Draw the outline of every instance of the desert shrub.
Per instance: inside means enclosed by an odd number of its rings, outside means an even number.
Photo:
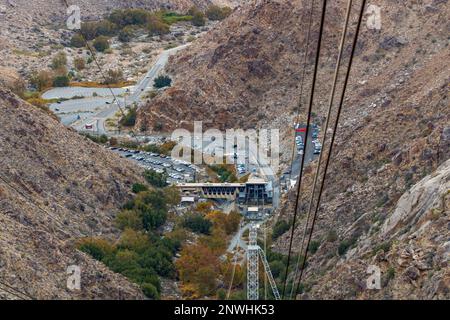
[[[193,15],[192,22],[193,25],[198,27],[203,26],[207,23],[206,22],[205,14],[200,11],[196,11]]]
[[[171,86],[172,81],[170,77],[169,76],[161,75],[156,78],[155,77],[154,83],[154,87],[158,89],[161,88]]]
[[[85,41],[82,35],[78,33],[77,33],[72,36],[71,41],[70,43],[72,47],[80,48],[85,46]]]
[[[99,136],[95,135],[92,135],[88,133],[83,133],[82,135],[94,142],[96,143],[103,144],[107,143],[108,141],[108,137],[105,135],[104,134]]]
[[[42,70],[41,72],[35,73],[31,76],[30,82],[32,86],[36,88],[37,90],[42,91],[53,86],[53,75],[50,71]]]
[[[131,25],[146,25],[153,14],[148,11],[141,9],[126,9],[122,10],[115,10],[109,15],[108,20],[113,23],[123,28],[123,27]]]
[[[131,107],[133,108],[130,108],[127,114],[119,120],[120,125],[127,127],[132,127],[135,125],[136,121],[137,113],[137,108],[135,107]]]
[[[123,73],[121,69],[114,69],[116,70],[111,69],[109,71],[108,69],[107,75],[105,80],[105,84],[116,84],[121,82],[124,80]]]
[[[338,253],[339,255],[343,255],[356,243],[357,239],[353,237],[354,238],[346,239],[342,240],[339,245],[338,248]]]
[[[67,64],[67,56],[65,52],[61,51],[60,50],[53,58],[51,64],[51,68],[54,70],[56,70],[66,66]]]
[[[335,242],[338,238],[337,232],[334,230],[330,230],[327,235],[326,240],[328,242]]]
[[[110,46],[110,45],[108,37],[102,36],[97,36],[99,37],[95,38],[93,45],[95,49],[99,52],[103,52],[111,47]]]
[[[314,240],[310,242],[309,247],[309,252],[312,254],[316,253],[320,246],[320,241],[318,241]]]
[[[113,253],[115,249],[113,245],[106,240],[99,238],[85,238],[78,241],[77,246],[78,249],[90,255],[96,259],[102,261]]]
[[[148,187],[144,185],[139,183],[134,183],[136,184],[133,184],[132,188],[132,192],[137,194],[138,193],[145,191],[148,191]]]
[[[152,17],[147,25],[147,28],[150,36],[162,35],[170,33],[170,26],[162,21],[162,20],[156,17]]]
[[[74,65],[75,69],[77,69],[79,71],[83,70],[84,68],[85,70],[86,64],[86,63],[84,59],[80,57],[78,57],[74,59]]]
[[[133,38],[134,34],[133,28],[129,26],[128,26],[124,28],[119,32],[119,33],[118,37],[119,41],[124,42],[129,42]]]
[[[56,87],[65,87],[69,86],[70,82],[70,80],[68,76],[66,75],[62,75],[60,76],[56,76],[53,81],[53,86]]]
[[[289,223],[283,220],[278,220],[273,228],[272,236],[272,240],[275,240],[283,234],[291,228],[289,227],[291,227]]]
[[[205,13],[208,19],[211,20],[222,20],[226,18],[232,12],[231,8],[227,7],[220,8],[222,7],[215,5],[209,5]]]

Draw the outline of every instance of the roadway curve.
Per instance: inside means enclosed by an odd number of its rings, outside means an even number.
[[[73,126],[77,131],[85,131],[88,124],[93,124],[92,132],[99,134],[107,134],[105,123],[107,119],[113,117],[119,109],[119,105],[122,109],[127,105],[138,103],[146,93],[149,88],[151,88],[154,80],[164,68],[168,61],[170,56],[187,47],[188,44],[177,47],[167,50],[161,53],[156,62],[143,78],[133,87],[129,88],[129,92],[126,88],[113,89],[115,94],[130,93],[125,97],[118,97],[118,101],[114,101],[114,97],[111,94],[109,89],[96,89],[88,88],[70,87],[50,90],[44,94],[43,98],[67,98],[77,96],[88,96],[91,98],[69,100],[59,103],[50,104],[50,109],[60,116],[64,124]],[[93,92],[98,92],[99,97],[92,98]],[[77,119],[76,114],[82,114],[81,119]]]

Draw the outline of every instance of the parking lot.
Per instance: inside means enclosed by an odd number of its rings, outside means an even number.
[[[192,182],[195,180],[196,174],[201,170],[196,166],[178,159],[174,159],[169,156],[154,153],[135,150],[131,150],[123,148],[110,147],[109,149],[120,154],[120,156],[124,157],[136,162],[141,166],[149,170],[153,170],[159,173],[168,173],[167,183],[171,184],[187,182]]]

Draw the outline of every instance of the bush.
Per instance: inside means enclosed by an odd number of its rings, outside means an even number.
[[[212,224],[209,220],[205,219],[201,214],[194,213],[196,214],[191,214],[186,216],[183,223],[183,227],[187,228],[191,230],[196,233],[199,233],[209,235]]]
[[[56,76],[53,81],[53,86],[56,87],[65,87],[69,86],[70,82],[70,80],[68,76],[67,75],[63,75],[61,76]]]
[[[203,26],[207,23],[206,22],[205,16],[202,12],[198,11],[193,14],[192,23],[193,25],[198,27]]]
[[[67,56],[65,52],[61,51],[62,52],[58,52],[52,60],[51,67],[53,70],[57,70],[63,68],[61,67],[66,67],[67,63]]]
[[[101,35],[106,36],[112,36],[116,34],[118,29],[116,24],[115,24],[110,21],[106,20],[102,20],[103,21],[96,22],[94,25],[96,37]]]
[[[149,299],[158,300],[160,297],[158,291],[154,285],[150,283],[145,283],[141,285],[141,288],[143,292]]]
[[[108,241],[100,238],[84,238],[77,243],[77,248],[82,251],[90,255],[96,259],[102,261],[113,253],[115,249]]]
[[[150,36],[154,36],[167,34],[170,33],[170,26],[159,19],[155,17],[152,17],[149,22],[147,26],[148,31]]]
[[[53,83],[53,76],[51,72],[44,70],[33,74],[30,80],[31,85],[37,89],[38,91],[42,91],[46,89],[51,87]]]
[[[172,81],[170,77],[161,75],[156,78],[155,77],[154,83],[154,87],[158,89],[161,88],[171,86]]]
[[[283,220],[279,220],[275,225],[273,228],[272,236],[272,240],[275,240],[283,234],[291,228],[289,227],[291,227],[289,223]]]
[[[209,20],[222,20],[226,18],[232,12],[231,8],[227,7],[224,7],[222,8],[216,5],[211,5],[207,8],[206,12],[206,16],[207,16]]]
[[[118,37],[119,41],[124,42],[130,42],[134,35],[133,28],[131,27],[126,27],[120,31]]]
[[[95,38],[93,45],[95,49],[99,52],[103,52],[111,47],[110,46],[109,40],[107,37],[103,36],[98,36],[100,37]]]
[[[108,18],[109,21],[121,27],[132,25],[143,25],[147,24],[152,14],[148,11],[141,9],[127,9],[123,10],[116,10],[112,12]]]
[[[136,211],[130,210],[125,210],[117,214],[115,221],[116,225],[119,229],[124,230],[128,228],[135,230],[141,230],[143,229],[143,225],[142,218]]]
[[[231,182],[229,183],[237,182],[238,180],[234,173],[231,171],[229,166],[225,165],[211,165],[210,168],[212,170],[218,174],[220,182],[224,183],[225,182]]]
[[[110,69],[109,71],[108,69],[108,73],[105,80],[105,84],[116,84],[122,82],[124,79],[122,70],[118,69],[114,70]]]
[[[85,46],[85,41],[82,35],[78,33],[77,33],[71,38],[71,42],[70,43],[72,47],[80,48]]]
[[[356,243],[357,239],[356,238],[352,238],[350,239],[346,239],[340,242],[338,249],[338,253],[339,255],[343,255]]]
[[[102,144],[106,144],[104,143],[108,142],[108,137],[105,135],[97,136],[86,133],[83,133],[82,135],[94,142],[97,143]]]
[[[119,120],[120,125],[127,127],[132,127],[135,125],[136,121],[137,113],[137,109],[136,107],[132,107],[124,117],[122,117],[120,121]]]
[[[76,70],[80,71],[84,69],[85,69],[86,63],[84,59],[80,57],[74,59],[74,66]]]
[[[316,253],[320,246],[320,242],[314,240],[310,242],[309,249],[310,253],[312,254]]]
[[[157,173],[156,171],[152,170],[147,170],[144,172],[144,176],[147,182],[153,186],[156,187],[161,188],[167,186],[167,181],[166,183],[167,176],[163,173]]]
[[[139,183],[134,183],[136,184],[133,184],[132,188],[132,192],[137,194],[138,193],[145,191],[149,191],[148,190],[147,186],[144,185]]]
[[[338,236],[335,230],[330,230],[327,235],[326,241],[329,242],[335,242],[338,238]]]
[[[274,278],[278,278],[282,275],[284,275],[286,267],[283,263],[282,261],[277,260],[275,261],[270,262],[270,267],[272,274]]]

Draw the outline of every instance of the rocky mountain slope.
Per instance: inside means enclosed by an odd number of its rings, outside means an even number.
[[[0,62],[0,66],[16,70],[23,76],[38,66],[42,67],[42,63],[47,63],[47,58],[60,49],[61,44],[66,43],[72,35],[72,31],[68,30],[65,24],[68,17],[64,0],[34,0],[30,1],[22,0],[0,0],[0,54],[5,58]],[[87,0],[68,1],[69,5],[73,4],[79,6],[81,15],[83,20],[97,20],[113,10],[127,8],[143,8],[151,10],[167,9],[181,12],[185,12],[194,5],[203,9],[214,2],[223,5],[236,5],[226,0],[172,0],[168,1],[158,0],[143,1],[139,0],[128,1],[122,0],[105,0],[101,1]]]
[[[370,1],[381,8],[382,30],[373,30],[366,27],[365,19],[357,50],[327,183],[314,236],[318,250],[312,257],[306,274],[305,297],[316,298],[448,298],[448,268],[445,261],[448,238],[448,205],[445,169],[438,169],[450,156],[450,112],[448,96],[450,79],[448,64],[450,53],[448,40],[450,9],[446,0],[417,1],[407,4],[395,1]],[[265,0],[244,8],[239,8],[219,27],[173,59],[166,71],[174,78],[174,85],[139,110],[137,127],[162,127],[168,131],[177,127],[190,127],[194,120],[202,120],[212,128],[249,128],[261,126],[280,129],[286,139],[282,139],[283,160],[289,160],[289,138],[293,137],[292,126],[298,101],[302,57],[304,53],[305,21],[309,1]],[[337,48],[346,1],[329,3],[314,112],[314,122],[322,124],[337,53]],[[436,185],[436,190],[442,187],[443,205],[423,204],[423,211],[435,213],[415,214],[413,207],[408,214],[420,221],[409,229],[409,225],[394,224],[397,205],[404,208],[404,198],[410,192],[420,196],[421,185],[433,177],[433,173],[445,175]],[[388,258],[378,261],[384,278],[382,291],[365,290],[366,269],[378,255],[380,248]],[[299,246],[312,179],[314,164],[307,169],[302,197],[301,218],[295,237],[296,251]],[[289,194],[278,218],[291,219],[293,195]],[[276,250],[287,252],[288,238],[286,233],[273,245]],[[429,223],[424,236],[413,236],[423,223]],[[427,266],[419,268],[414,261],[427,255]],[[387,231],[391,224],[403,232],[405,237]],[[349,40],[344,55],[344,64],[349,60]],[[397,263],[397,258],[409,255],[408,262]],[[317,40],[317,21],[312,36]],[[313,55],[311,51],[307,58],[311,66]],[[305,120],[306,115],[304,107],[300,119]],[[423,179],[420,185],[410,190]]]
[[[120,206],[131,197],[130,192],[132,183],[141,180],[139,170],[126,161],[70,130],[39,109],[25,103],[6,90],[0,88],[0,276],[0,284],[6,284],[34,298],[43,299],[59,298],[64,299],[95,299],[144,298],[140,290],[123,277],[113,273],[104,266],[85,254],[74,249],[74,242],[81,237],[102,235],[106,237],[116,235],[112,220]],[[81,269],[81,291],[71,291],[66,288],[67,277],[66,270],[69,265],[78,265]],[[4,286],[0,285],[0,295],[4,294]]]
[[[303,56],[305,48],[306,28],[309,12],[309,2],[298,1],[251,1],[250,5],[237,8],[233,14],[217,28],[175,57],[168,66],[167,71],[174,79],[174,86],[155,99],[147,106],[140,110],[138,127],[145,122],[150,129],[159,122],[167,131],[180,126],[190,126],[194,120],[202,120],[207,125],[219,128],[250,128],[261,125],[273,128],[287,129],[286,123],[293,123],[294,110],[298,103],[299,87],[302,71]],[[327,35],[322,56],[327,57],[336,54],[333,50],[338,38],[336,34],[340,27],[339,20],[343,13],[343,1],[330,5],[326,27]],[[322,63],[331,69],[332,60],[328,58]],[[320,7],[316,6],[314,13],[318,17]],[[312,61],[312,49],[307,60]],[[318,27],[317,18],[313,26]],[[317,37],[317,32],[313,31],[313,37]],[[329,74],[324,72],[325,78]]]

